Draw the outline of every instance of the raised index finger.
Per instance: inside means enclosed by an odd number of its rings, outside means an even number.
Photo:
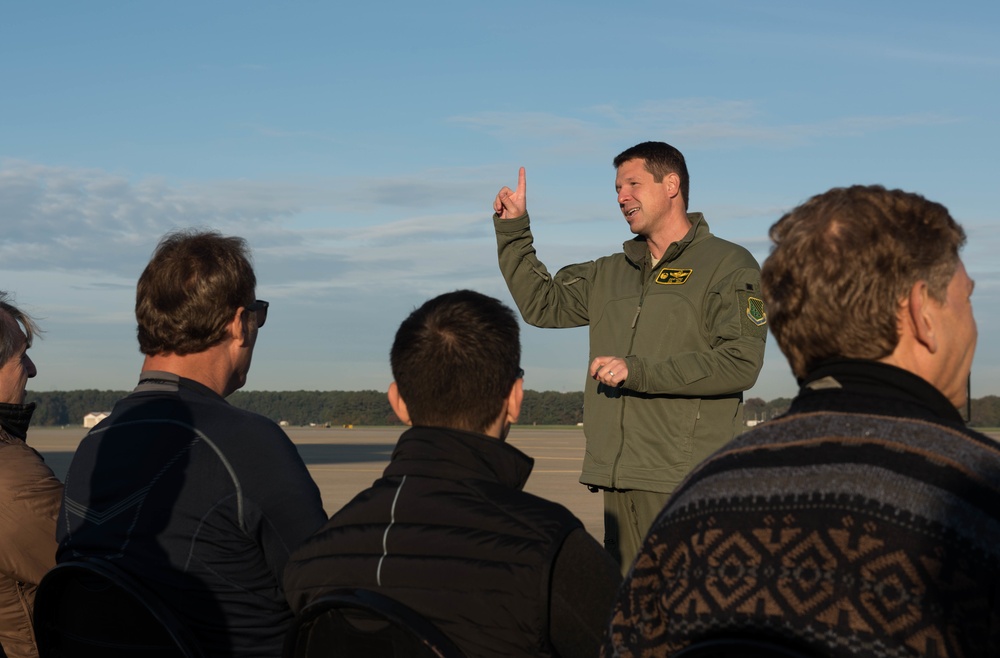
[[[518,181],[516,193],[521,196],[525,195],[526,191],[526,176],[524,167],[519,167]]]

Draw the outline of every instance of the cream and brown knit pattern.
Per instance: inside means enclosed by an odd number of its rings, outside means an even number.
[[[747,433],[705,462],[675,495],[655,525],[622,591],[610,625],[604,656],[667,656],[702,636],[733,633],[776,637],[827,656],[962,658],[1000,656],[1000,452],[993,441],[974,432],[930,422],[874,415],[825,412],[790,416]]]

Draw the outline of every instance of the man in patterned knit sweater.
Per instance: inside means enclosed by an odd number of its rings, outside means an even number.
[[[652,528],[617,598],[602,656],[667,656],[700,639],[733,635],[769,638],[828,657],[1000,656],[1000,449],[994,441],[965,427],[961,416],[977,335],[970,301],[973,285],[958,255],[966,235],[944,207],[917,195],[883,188],[859,186],[829,190],[786,214],[769,231],[775,247],[761,270],[770,327],[802,387],[787,414],[740,436],[702,463],[674,493]]]

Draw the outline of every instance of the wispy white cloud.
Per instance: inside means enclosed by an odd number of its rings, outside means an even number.
[[[475,172],[427,172],[393,180],[244,181],[240,180],[177,184],[158,179],[134,180],[104,171],[44,166],[24,161],[0,161],[0,212],[6,235],[0,246],[0,280],[43,319],[53,337],[44,346],[47,358],[64,364],[78,350],[94,351],[101,336],[112,337],[119,350],[103,358],[102,377],[125,382],[135,365],[133,304],[135,282],[160,236],[182,226],[208,227],[247,238],[253,250],[260,294],[276,306],[266,345],[261,345],[260,363],[286,364],[282,381],[271,379],[267,385],[282,388],[329,380],[324,363],[344,362],[361,354],[374,355],[384,371],[384,352],[400,319],[422,300],[448,290],[469,286],[498,295],[505,290],[496,267],[492,230],[486,210],[490,197]],[[44,377],[34,383],[42,388],[78,385],[89,378],[82,372],[54,383]]]
[[[74,273],[65,283],[92,291],[122,286],[120,277],[132,277],[142,269],[158,239],[169,230],[188,227],[207,227],[248,238],[259,267],[268,271],[267,283],[305,289],[386,286],[404,287],[417,280],[466,281],[485,261],[494,258],[483,183],[455,174],[444,176],[447,185],[440,183],[441,171],[397,179],[359,180],[320,180],[290,184],[272,181],[221,181],[178,186],[154,178],[134,181],[107,172],[46,166],[9,160],[0,162],[0,217],[4,218],[5,238],[0,245],[0,261],[7,270]],[[445,210],[467,203],[467,211]],[[437,206],[441,212],[425,212]]]
[[[0,247],[0,256],[5,266],[28,269],[89,270],[113,273],[132,271],[137,260],[145,259],[158,236],[177,227],[210,226],[229,231],[275,221],[294,212],[294,207],[271,205],[244,200],[231,203],[217,197],[192,194],[153,179],[134,182],[107,172],[43,166],[20,162],[5,161],[0,166],[0,215],[4,218],[5,238]]]
[[[903,127],[955,123],[959,118],[926,112],[890,115],[846,116],[824,121],[787,123],[771,117],[760,103],[748,100],[722,100],[702,98],[652,100],[629,107],[604,105],[581,109],[575,117],[533,112],[493,112],[453,117],[452,121],[465,124],[472,128],[549,148],[566,143],[603,144],[620,141],[638,133],[667,135],[684,143],[689,148],[722,145],[728,147],[756,144],[774,147],[802,146],[827,138],[863,136]]]

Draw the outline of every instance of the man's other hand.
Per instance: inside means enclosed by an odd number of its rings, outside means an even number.
[[[628,371],[627,362],[623,358],[612,356],[599,356],[594,359],[590,366],[589,373],[591,377],[601,383],[614,387],[623,385],[628,376]]]

